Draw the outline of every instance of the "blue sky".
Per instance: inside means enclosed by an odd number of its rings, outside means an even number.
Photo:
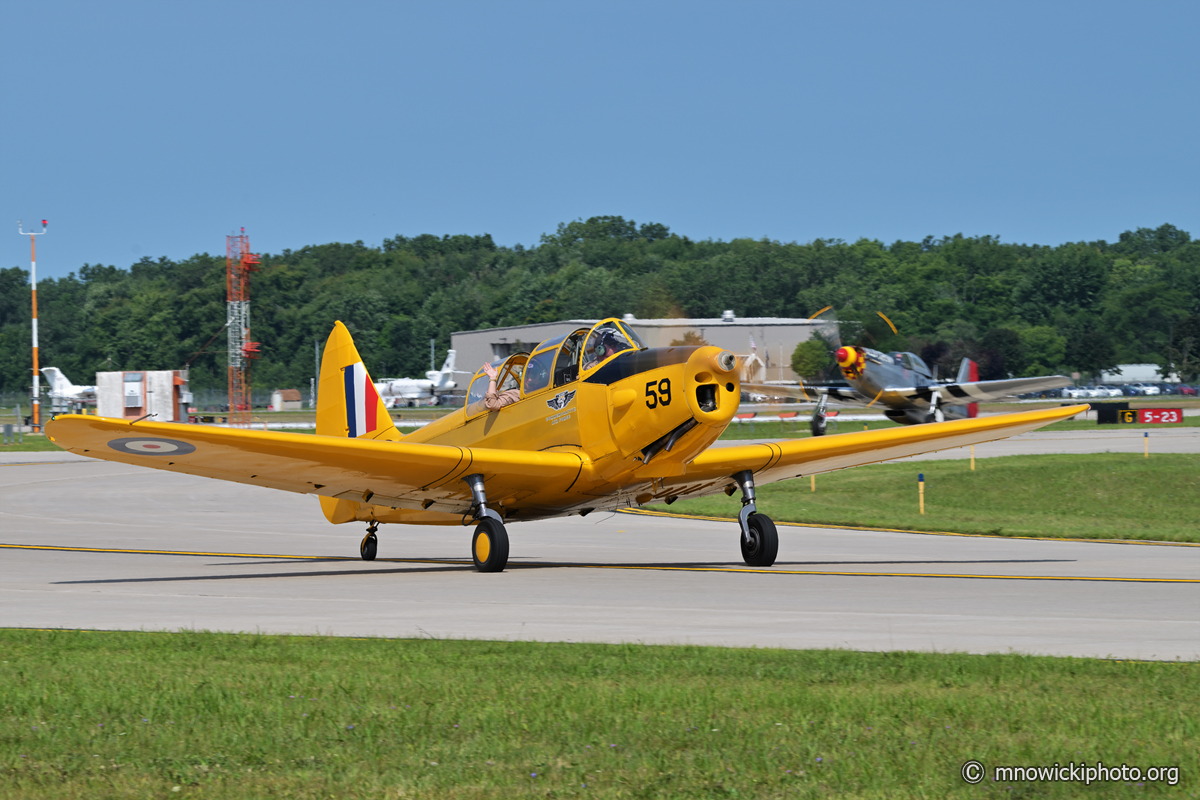
[[[1116,238],[1122,230],[1171,223],[1200,236],[1200,2],[1063,2],[424,2],[2,2],[0,63],[5,95],[0,107],[0,219],[12,228],[0,237],[0,266],[28,266],[28,239],[17,234],[16,219],[52,221],[39,243],[39,276],[62,276],[88,262],[127,267],[139,258],[224,252],[225,235],[243,226],[260,253],[336,241],[378,243],[395,234],[491,233],[499,244],[532,244],[563,221],[605,214],[660,223],[693,238],[765,237],[785,241],[867,237],[890,241],[961,233],[1036,244]]]

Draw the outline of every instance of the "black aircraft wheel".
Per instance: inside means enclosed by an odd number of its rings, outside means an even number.
[[[770,518],[762,514],[754,513],[749,516],[748,521],[751,541],[747,542],[744,536],[740,536],[741,548],[744,561],[747,565],[755,567],[764,567],[773,565],[776,559],[778,550],[778,538],[776,526]]]
[[[504,525],[496,520],[485,516],[475,529],[472,544],[472,557],[477,570],[481,572],[499,572],[505,569],[509,552],[509,539]]]
[[[378,541],[375,532],[370,532],[365,535],[360,544],[360,554],[363,560],[367,561],[371,561],[375,560],[377,553],[377,547]]]

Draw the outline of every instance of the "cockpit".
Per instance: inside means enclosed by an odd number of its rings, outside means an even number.
[[[623,326],[615,320],[606,320],[596,325],[590,332],[585,344],[583,359],[583,369],[588,370],[599,365],[618,353],[632,349],[646,349],[646,345],[640,340],[632,329]]]
[[[529,357],[528,353],[520,352],[509,355],[497,368],[497,391],[501,393],[520,387],[525,367]],[[485,411],[484,400],[490,381],[481,368],[476,373],[471,382],[466,399],[466,417],[472,417]]]
[[[927,376],[931,376],[931,372],[929,368],[921,358],[914,354],[909,352],[893,352],[888,354],[895,365],[918,373]]]
[[[582,373],[590,372],[625,352],[646,349],[646,345],[629,326],[614,317],[600,321],[590,329],[584,328],[543,341],[534,349],[532,354],[518,353],[510,356],[498,366],[498,391],[520,387],[522,399],[552,387],[557,388],[576,381]],[[467,395],[466,416],[472,417],[486,410],[483,403],[489,383],[487,376],[480,369],[473,378]]]

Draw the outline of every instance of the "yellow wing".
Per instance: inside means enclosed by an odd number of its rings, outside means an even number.
[[[576,507],[616,508],[628,504],[632,489],[638,502],[711,493],[730,483],[732,474],[751,469],[758,484],[985,442],[1016,435],[1083,412],[1086,404],[1055,409],[841,435],[709,449],[688,464],[650,463],[623,486],[609,486],[601,497],[593,492],[607,483],[595,475],[585,456],[577,453],[507,450],[220,428],[180,424],[125,421],[78,415],[60,415],[46,425],[47,435],[62,448],[93,457],[318,496],[331,522],[378,519],[386,522],[459,523],[473,504],[465,476],[482,474],[490,501],[502,508],[521,508],[520,518],[555,516]]]
[[[683,484],[725,478],[740,470],[751,469],[758,485],[786,479],[986,442],[1018,435],[1076,415],[1088,409],[1087,404],[1051,409],[889,429],[729,447],[710,448],[687,465],[684,475],[669,479],[665,483]]]
[[[561,505],[563,495],[578,478],[583,461],[572,453],[500,450],[265,431],[254,431],[170,423],[130,422],[90,416],[60,415],[45,425],[48,437],[61,447],[86,456],[306,494],[320,495],[331,522],[373,518],[371,506],[411,510],[426,523],[457,523],[472,505],[471,493],[463,478],[478,473],[486,480],[489,502],[510,505],[518,500],[526,507],[551,502]],[[340,507],[325,498],[353,501]]]

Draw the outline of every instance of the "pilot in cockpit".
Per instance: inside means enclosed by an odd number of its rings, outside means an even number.
[[[483,400],[486,410],[494,411],[517,401],[521,397],[518,382],[511,374],[504,388],[499,390],[497,386],[498,372],[497,368],[491,363],[485,363],[482,368],[489,380],[488,388]]]
[[[605,360],[614,354],[634,347],[622,330],[612,323],[606,323],[595,328],[588,337],[583,358],[583,369],[587,369]]]

